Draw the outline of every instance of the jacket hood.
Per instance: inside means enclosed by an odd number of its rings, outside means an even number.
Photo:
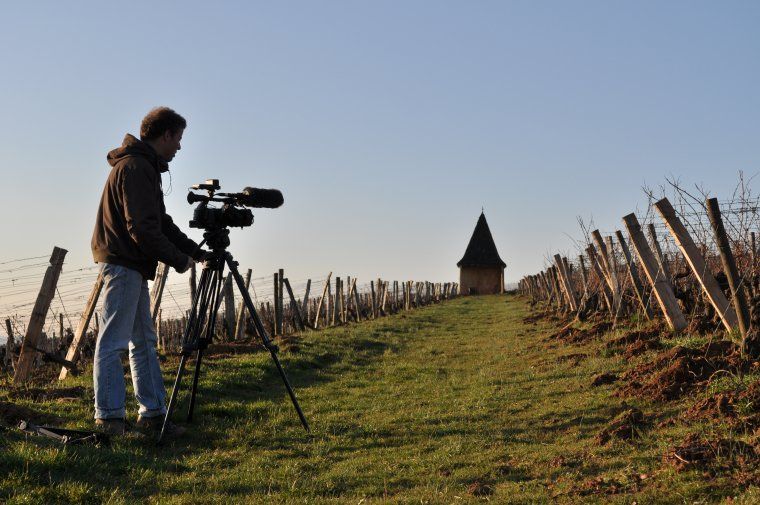
[[[155,166],[160,173],[168,171],[168,162],[160,158],[154,149],[148,144],[138,139],[130,134],[126,134],[121,146],[109,152],[107,156],[108,163],[112,167],[122,160],[129,157],[142,157],[148,160],[151,164]]]

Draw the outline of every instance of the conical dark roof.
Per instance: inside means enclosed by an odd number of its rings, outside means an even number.
[[[506,267],[505,262],[500,258],[484,214],[485,213],[481,213],[463,258],[457,264],[458,267],[467,266],[497,266]]]

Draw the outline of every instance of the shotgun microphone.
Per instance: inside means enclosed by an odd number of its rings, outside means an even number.
[[[247,207],[260,208],[278,208],[285,202],[282,194],[279,190],[273,189],[268,189],[247,187],[240,193],[234,195],[240,203]]]

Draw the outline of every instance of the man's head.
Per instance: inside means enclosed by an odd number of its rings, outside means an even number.
[[[172,160],[177,151],[181,149],[180,144],[184,130],[187,124],[185,119],[173,110],[167,107],[156,107],[147,114],[142,121],[140,132],[141,139],[153,147],[161,158],[168,162]]]

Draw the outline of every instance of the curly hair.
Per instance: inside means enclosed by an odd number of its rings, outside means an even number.
[[[162,136],[167,130],[175,134],[187,126],[186,120],[180,115],[170,108],[161,106],[163,107],[156,107],[149,111],[142,121],[140,131],[140,138],[144,141],[154,140]]]

